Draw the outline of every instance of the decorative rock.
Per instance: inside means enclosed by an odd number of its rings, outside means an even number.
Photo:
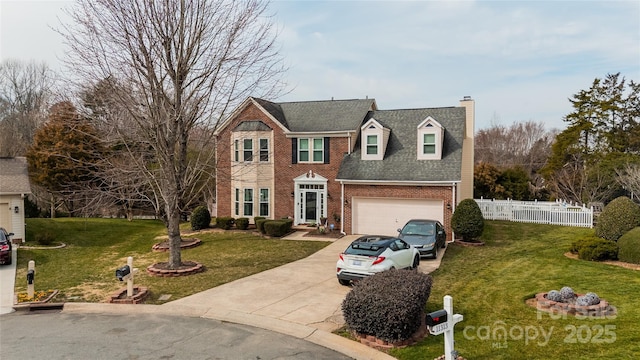
[[[570,287],[565,286],[560,290],[560,294],[563,302],[570,302],[575,300],[577,296],[576,295],[573,289]]]
[[[562,293],[556,290],[552,290],[547,293],[546,298],[549,300],[557,302],[562,302],[563,300]]]

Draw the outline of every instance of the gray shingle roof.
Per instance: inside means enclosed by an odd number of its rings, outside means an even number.
[[[462,153],[462,142],[464,138],[465,121],[465,109],[461,107],[449,107],[445,108],[427,108],[423,109],[376,111],[370,112],[365,122],[373,117],[385,127],[392,130],[383,160],[361,160],[360,139],[358,139],[353,153],[345,155],[337,176],[341,180],[401,181],[435,181],[440,182],[459,181],[461,177]],[[430,115],[445,128],[442,160],[417,160],[417,126]]]
[[[29,194],[31,192],[28,174],[28,165],[25,157],[8,158],[4,157],[0,159],[0,194]]]
[[[259,99],[256,99],[260,105],[292,132],[315,132],[338,131],[351,131],[358,130],[368,111],[375,109],[375,99],[369,99],[339,100],[315,101],[293,102],[274,103]]]

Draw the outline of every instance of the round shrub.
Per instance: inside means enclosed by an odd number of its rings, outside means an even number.
[[[576,305],[583,306],[585,306],[596,305],[600,303],[600,298],[594,293],[590,292],[582,296],[579,296],[576,300]]]
[[[565,285],[560,291],[560,295],[562,299],[563,302],[569,302],[575,300],[576,296],[575,292],[574,291],[571,287],[566,287]]]
[[[562,297],[560,292],[556,290],[552,290],[547,293],[546,298],[549,300],[558,302],[562,302]]]
[[[618,258],[620,261],[637,264],[640,264],[640,227],[636,227],[619,238],[617,243],[619,248],[618,253]]]
[[[472,241],[481,235],[484,229],[484,219],[481,211],[477,203],[472,199],[465,199],[460,202],[452,216],[451,223],[453,231],[462,237],[463,241]]]
[[[393,342],[409,339],[420,327],[425,315],[424,309],[431,292],[432,280],[430,275],[415,271],[391,269],[368,277],[356,283],[343,301],[342,305],[343,315],[348,328],[360,334],[371,335],[386,341]]]
[[[199,230],[204,229],[209,227],[211,221],[211,217],[210,213],[207,208],[208,207],[202,206],[198,206],[192,211],[191,216],[191,230]]]
[[[53,233],[49,232],[44,232],[42,233],[37,233],[35,237],[36,242],[40,245],[46,246],[50,245],[54,242],[56,237]]]
[[[595,232],[596,236],[609,240],[616,241],[628,231],[640,225],[640,207],[627,197],[622,196],[613,200],[606,206],[598,217]]]

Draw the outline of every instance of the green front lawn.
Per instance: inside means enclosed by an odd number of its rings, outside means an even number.
[[[161,278],[148,275],[144,269],[155,262],[168,262],[168,252],[151,252],[153,244],[163,241],[158,236],[166,235],[166,230],[162,222],[147,220],[128,221],[119,219],[97,219],[60,218],[56,219],[27,219],[27,245],[38,246],[34,242],[35,234],[49,231],[55,235],[55,241],[65,243],[67,247],[51,250],[19,249],[15,293],[25,292],[28,261],[34,259],[36,267],[35,291],[59,289],[59,293],[54,301],[105,302],[111,293],[127,286],[125,282],[119,282],[115,277],[116,268],[125,265],[129,256],[133,256],[134,268],[140,269],[134,280],[134,284],[140,284],[149,288],[150,297],[145,303],[154,304],[162,303],[157,299],[164,294],[171,295],[170,301],[196,293],[231,281],[303,258],[326,246],[330,242],[304,241],[285,241],[274,239],[266,239],[246,232],[232,231],[221,233],[204,232],[185,236],[198,238],[203,241],[199,247],[182,250],[182,261],[198,261],[206,267],[206,271],[195,275],[173,278]]]
[[[558,226],[488,221],[483,236],[486,246],[473,248],[449,245],[439,271],[433,272],[434,284],[427,306],[429,312],[442,308],[443,295],[452,295],[454,312],[464,315],[464,320],[455,326],[455,348],[461,355],[470,360],[487,359],[637,359],[640,355],[640,310],[638,298],[640,294],[640,271],[600,263],[569,259],[564,254],[573,240],[582,236],[593,234],[593,230]],[[578,293],[594,292],[617,308],[618,315],[602,319],[578,319],[572,316],[552,316],[526,304],[525,300],[536,293],[562,288],[569,285]],[[391,351],[399,360],[432,359],[444,353],[443,335],[428,337],[415,346]],[[506,336],[501,336],[506,329]]]

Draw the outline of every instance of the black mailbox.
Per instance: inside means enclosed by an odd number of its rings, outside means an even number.
[[[29,285],[33,284],[34,280],[35,271],[32,269],[27,271],[27,281]]]
[[[130,274],[130,268],[128,265],[124,265],[123,267],[117,269],[115,273],[116,277],[119,281],[123,281],[123,278],[128,275]]]
[[[447,322],[447,318],[448,316],[446,310],[442,309],[434,312],[432,312],[426,315],[425,321],[426,325],[430,327],[443,323]]]

